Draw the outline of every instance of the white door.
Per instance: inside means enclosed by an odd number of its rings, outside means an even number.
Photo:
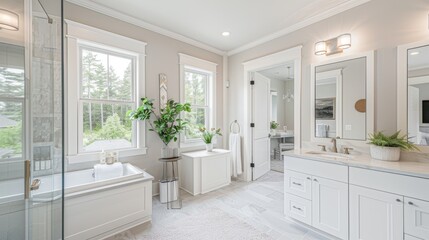
[[[403,197],[401,196],[379,191],[351,185],[350,188],[350,240],[402,240],[404,236],[403,227]]]
[[[318,177],[313,177],[312,194],[313,192],[312,206],[313,226],[320,230],[328,233],[341,239],[348,239],[348,184]]]
[[[270,79],[269,79],[258,73],[253,73],[253,77],[254,85],[251,86],[252,110],[252,123],[255,125],[252,128],[252,163],[254,164],[252,178],[252,180],[256,180],[270,170],[270,143],[269,134],[270,130],[269,126],[270,116]]]
[[[406,197],[404,203],[405,204],[404,211],[405,216],[404,217],[404,223],[405,233],[425,240],[429,240],[429,202],[411,198]]]

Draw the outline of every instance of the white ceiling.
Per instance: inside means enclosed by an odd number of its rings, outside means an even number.
[[[280,80],[284,81],[293,80],[294,76],[293,77],[294,69],[294,65],[293,62],[289,63],[271,68],[264,70],[263,70],[257,72],[272,80]],[[289,67],[290,69],[287,68]]]
[[[69,1],[130,22],[195,45],[217,52],[224,52],[235,53],[258,44],[265,42],[331,16],[371,0],[261,0],[257,1],[241,0],[131,0],[124,1],[110,0],[67,0]],[[229,37],[223,37],[221,33],[225,31],[232,33]]]

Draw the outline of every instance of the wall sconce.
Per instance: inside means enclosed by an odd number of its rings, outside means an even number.
[[[317,42],[315,45],[315,55],[326,55],[328,56],[333,54],[342,53],[344,49],[350,48],[351,46],[351,34],[346,33],[348,34],[343,34],[339,36],[336,38],[334,38],[324,41]]]
[[[19,30],[19,18],[18,14],[12,12],[4,9],[0,9],[0,29],[3,29],[15,31]]]

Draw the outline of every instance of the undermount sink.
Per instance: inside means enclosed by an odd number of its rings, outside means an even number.
[[[340,153],[329,152],[317,151],[309,151],[305,153],[319,156],[324,157],[334,158],[341,159],[350,159],[353,158],[349,155],[344,154]]]

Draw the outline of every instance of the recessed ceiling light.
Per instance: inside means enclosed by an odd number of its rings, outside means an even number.
[[[230,35],[230,32],[222,32],[222,36],[225,36],[226,37]]]
[[[415,56],[413,55],[417,55],[421,52],[416,51],[415,52],[411,52],[410,55]]]

